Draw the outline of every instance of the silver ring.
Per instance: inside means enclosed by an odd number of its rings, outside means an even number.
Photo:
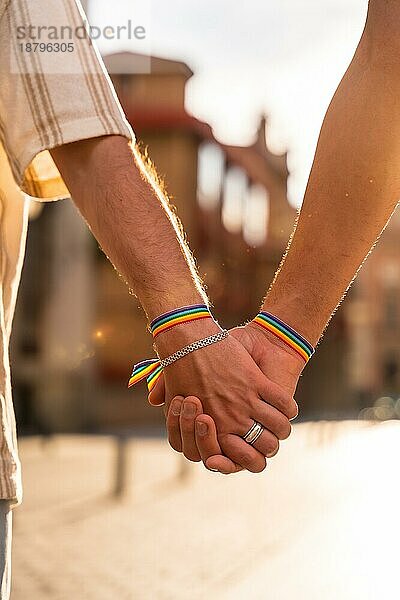
[[[255,421],[254,422],[252,426],[249,430],[243,437],[244,441],[251,445],[254,445],[255,443],[259,438],[262,434],[265,429],[259,422]]]

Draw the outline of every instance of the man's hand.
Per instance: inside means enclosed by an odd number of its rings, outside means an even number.
[[[236,464],[228,458],[223,455],[217,436],[217,430],[213,419],[209,415],[204,414],[202,405],[199,399],[193,396],[185,397],[177,396],[172,400],[166,419],[167,428],[171,445],[177,450],[184,453],[186,457],[195,462],[203,461],[206,468],[225,474],[235,473],[243,470],[241,466]],[[208,466],[208,460],[215,458],[215,465]]]
[[[284,393],[292,399],[296,390],[298,381],[305,364],[298,354],[279,339],[271,333],[263,329],[252,321],[245,326],[233,328],[230,332],[245,348],[259,367],[265,376],[280,387]],[[291,419],[297,417],[297,412],[290,417]],[[297,411],[297,403],[294,404]]]
[[[278,340],[252,323],[232,330],[228,344],[222,343],[198,353],[197,359],[207,375],[195,385],[194,372],[199,376],[196,365],[188,365],[177,377],[188,376],[183,386],[171,372],[166,371],[167,393],[165,395],[162,378],[149,398],[150,403],[158,405],[166,401],[165,407],[168,435],[171,446],[191,460],[203,460],[208,468],[225,473],[233,473],[244,468],[257,472],[265,468],[265,456],[274,456],[279,448],[279,439],[287,439],[291,429],[289,420],[297,415],[297,406],[293,399],[293,394],[304,363]],[[241,439],[252,424],[254,419],[261,422],[266,429],[254,448]],[[183,389],[175,394],[168,390],[169,377],[171,377],[171,390]],[[210,448],[219,448],[213,456],[210,452]],[[179,397],[171,404],[171,400],[175,395]],[[214,348],[214,354],[205,352]],[[192,397],[183,399],[189,392]],[[218,432],[218,440],[215,434],[215,425]],[[184,392],[183,387],[191,391]]]

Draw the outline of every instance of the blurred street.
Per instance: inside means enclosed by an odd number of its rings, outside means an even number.
[[[129,477],[122,499],[113,498],[116,442],[110,437],[57,436],[44,444],[39,438],[24,439],[20,444],[24,473],[25,501],[15,513],[12,600],[199,600],[212,598],[218,600],[319,600],[398,599],[400,595],[398,539],[400,535],[400,489],[398,464],[400,453],[400,423],[394,421],[378,425],[352,422],[296,425],[292,436],[261,476],[242,474],[229,478],[206,472],[198,464],[182,468],[183,463],[163,439],[136,439],[128,443],[127,466]]]

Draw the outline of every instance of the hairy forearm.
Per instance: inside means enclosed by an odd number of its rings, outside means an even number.
[[[126,139],[120,136],[108,136],[65,145],[50,151],[70,191],[75,203],[88,224],[103,250],[138,298],[150,319],[165,311],[182,305],[203,302],[205,297],[191,257],[174,216],[169,208],[167,200],[147,172],[137,151],[132,151]]]
[[[360,266],[381,233],[397,204],[400,194],[400,113],[398,109],[398,100],[400,93],[400,58],[387,53],[379,43],[379,56],[374,49],[376,41],[371,39],[367,30],[352,62],[333,99],[323,124],[314,162],[296,230],[286,256],[265,300],[264,309],[275,313],[296,328],[313,343],[317,341]]]

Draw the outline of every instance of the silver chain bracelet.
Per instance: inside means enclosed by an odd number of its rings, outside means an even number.
[[[228,330],[223,330],[218,333],[192,343],[177,351],[168,357],[159,361],[162,369],[169,366],[178,360],[191,353],[202,348],[206,347],[223,340],[227,338],[229,334]]]

